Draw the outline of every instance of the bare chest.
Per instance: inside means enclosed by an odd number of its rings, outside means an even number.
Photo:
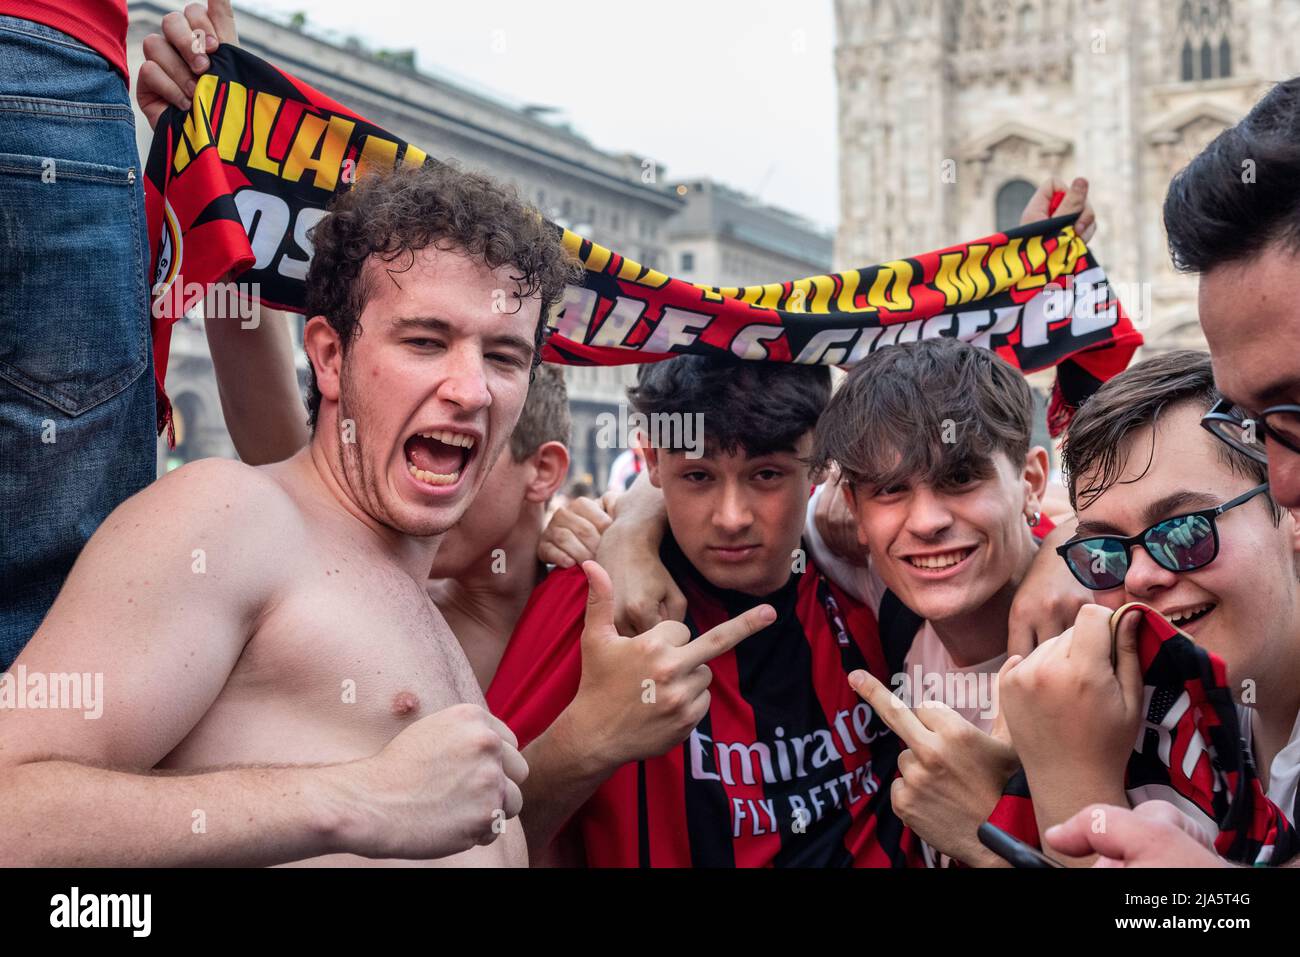
[[[238,761],[304,763],[348,760],[373,754],[414,721],[461,702],[483,704],[483,697],[463,651],[421,585],[395,569],[366,565],[354,560],[323,563],[302,574],[302,583],[264,613],[219,697],[172,758],[184,764]]]

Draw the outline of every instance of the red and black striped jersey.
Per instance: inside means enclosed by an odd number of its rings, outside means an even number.
[[[693,638],[756,604],[769,603],[778,611],[775,622],[709,663],[713,674],[710,710],[685,741],[664,755],[621,766],[573,818],[591,866],[920,866],[919,841],[894,815],[888,797],[902,744],[847,683],[846,674],[861,667],[886,680],[891,672],[873,614],[824,578],[811,563],[772,595],[757,597],[713,587],[687,560],[668,533],[660,555],[687,599],[686,622]],[[487,695],[489,707],[515,731],[522,747],[543,732],[572,700],[579,684],[587,586],[584,573],[578,568],[554,572],[530,597]]]

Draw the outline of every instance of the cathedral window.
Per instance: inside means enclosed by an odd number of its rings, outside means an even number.
[[[995,213],[996,228],[1000,233],[1019,224],[1022,213],[1035,191],[1034,185],[1023,179],[1013,179],[1004,184],[997,192],[995,204],[996,208]]]
[[[1185,83],[1228,77],[1232,74],[1231,0],[1183,0],[1179,8],[1176,32],[1179,50],[1180,79]]]

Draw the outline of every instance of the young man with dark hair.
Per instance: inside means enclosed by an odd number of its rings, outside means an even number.
[[[877,352],[855,367],[832,400],[818,428],[813,456],[816,463],[839,466],[842,492],[856,520],[857,538],[868,559],[860,564],[827,560],[827,570],[873,606],[900,603],[913,613],[916,625],[906,659],[907,673],[994,675],[1006,657],[1008,611],[1020,580],[1036,552],[1034,529],[1042,526],[1041,502],[1047,481],[1047,450],[1030,446],[1033,404],[1024,377],[992,352],[957,340],[940,338]],[[991,708],[972,702],[962,714],[987,732],[993,725]],[[820,557],[820,538],[813,535],[814,554]]]
[[[596,563],[552,573],[530,600],[487,696],[490,705],[519,735],[532,771],[525,795],[527,837],[535,856],[548,857],[573,839],[583,847],[577,858],[598,866],[900,865],[915,860],[913,839],[890,813],[887,792],[899,749],[896,737],[849,688],[846,676],[859,669],[885,673],[874,618],[808,562],[800,542],[809,488],[816,478],[808,464],[813,429],[829,396],[829,369],[686,355],[645,368],[629,396],[650,424],[646,458],[649,481],[662,490],[669,525],[657,552],[685,596],[685,624],[666,620],[638,638],[621,638],[615,630],[609,578]],[[674,440],[698,414],[703,416],[703,455],[683,450]],[[717,624],[735,615],[746,628],[723,636]]]
[[[1238,444],[1246,433],[1254,455],[1267,461],[1272,495],[1284,507],[1300,506],[1300,298],[1294,294],[1295,276],[1300,273],[1300,76],[1275,85],[1238,124],[1222,132],[1170,184],[1163,211],[1172,259],[1179,269],[1199,274],[1199,317],[1211,352],[1216,384],[1226,399],[1223,411],[1253,426],[1235,428]]]
[[[902,665],[889,677],[895,695],[915,711],[892,707],[888,689],[869,675],[854,675],[853,686],[888,719],[907,745],[892,796],[895,812],[927,841],[927,861],[938,863],[934,851],[976,866],[1000,863],[976,840],[976,829],[994,810],[1018,762],[1004,729],[998,729],[997,676],[1007,658],[1008,618],[1013,597],[1037,550],[1037,536],[1050,525],[1041,514],[1048,464],[1046,449],[1031,446],[1032,396],[1023,376],[992,352],[954,339],[933,339],[877,352],[855,367],[832,400],[818,428],[813,462],[838,465],[841,491],[853,517],[861,558],[823,558],[824,542],[816,530],[817,500],[809,503],[810,542],[829,573],[879,614],[885,644],[902,650]]]
[[[1300,76],[1276,84],[1239,123],[1220,134],[1172,181],[1165,200],[1164,223],[1175,266],[1198,274],[1200,321],[1210,349],[1216,385],[1225,398],[1214,419],[1218,437],[1267,464],[1272,498],[1284,508],[1300,504],[1300,307],[1292,291],[1300,263]],[[1082,599],[1068,582],[1062,583],[1063,567],[1045,557],[1031,572],[1033,602],[1017,603],[1017,647],[1024,651],[1072,623]],[[1112,815],[1125,819],[1128,841],[1108,840],[1101,850],[1115,861],[1158,863],[1168,858],[1148,853],[1150,843],[1139,839],[1147,830],[1120,808],[1110,808]],[[1075,849],[1091,841],[1086,810],[1070,822],[1068,844]],[[1196,854],[1184,841],[1176,859],[1185,861]]]
[[[822,497],[842,493],[823,485],[803,509],[812,560],[859,605],[879,616],[886,670],[853,669],[851,683],[914,750],[899,760],[903,776],[892,784],[893,811],[938,850],[973,864],[997,862],[975,839],[976,828],[993,810],[1017,764],[1006,739],[993,736],[997,673],[1006,656],[1006,614],[1017,582],[1035,553],[1034,537],[1046,475],[1046,452],[1029,444],[1032,399],[1022,376],[991,352],[953,339],[934,339],[880,351],[858,364],[831,400],[818,425],[809,451],[814,468],[840,463],[843,493],[852,506],[859,541],[871,553],[869,562],[848,561],[830,553],[814,520]],[[647,502],[640,514],[620,515],[609,531],[609,552],[601,552],[628,587],[620,592],[621,600],[672,606],[669,586],[643,542],[653,538],[659,513]],[[893,716],[898,703],[884,684],[891,679],[900,696],[934,706],[919,710],[924,730]],[[929,738],[930,748],[906,739],[909,732]]]
[[[75,671],[102,674],[108,697],[96,722],[68,709],[0,711],[0,855],[5,863],[130,865],[243,864],[400,858],[522,865],[527,853],[515,816],[527,768],[508,729],[487,712],[469,663],[425,590],[427,575],[442,536],[459,521],[508,441],[524,403],[544,315],[577,273],[554,232],[506,186],[446,167],[425,167],[362,180],[339,198],[314,234],[315,254],[307,278],[313,308],[304,339],[315,381],[315,429],[308,446],[284,462],[259,468],[212,458],[176,470],[121,505],[90,540],[47,618],[16,664],[32,673]]]
[[[1212,834],[1215,826],[1173,791],[1145,787],[1124,793],[1124,772],[1145,708],[1138,663],[1121,635],[1116,666],[1111,661],[1109,613],[1132,600],[1149,604],[1226,663],[1228,683],[1238,701],[1244,735],[1271,800],[1294,822],[1300,765],[1300,588],[1297,578],[1300,528],[1292,515],[1269,497],[1264,464],[1218,441],[1198,423],[1219,400],[1207,354],[1175,350],[1138,363],[1104,385],[1081,408],[1070,427],[1064,449],[1065,469],[1079,524],[1061,553],[1072,574],[1096,596],[1069,631],[1044,643],[1004,673],[1002,697],[1008,724],[1028,779],[1040,828],[1059,823],[1093,800],[1119,804],[1162,798],[1179,805]],[[1080,715],[1087,715],[1086,732],[1080,733]]]

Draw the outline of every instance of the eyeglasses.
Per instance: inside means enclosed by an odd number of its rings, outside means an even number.
[[[1096,536],[1067,542],[1056,549],[1076,579],[1088,589],[1100,591],[1121,587],[1129,569],[1131,549],[1139,544],[1157,564],[1169,571],[1186,572],[1206,566],[1216,558],[1219,548],[1216,518],[1267,491],[1270,486],[1264,483],[1216,507],[1165,519],[1132,537]]]
[[[1216,403],[1201,419],[1201,426],[1229,446],[1264,464],[1268,462],[1267,442],[1274,442],[1295,453],[1300,454],[1300,405],[1278,405],[1263,410],[1256,417],[1225,399]]]

